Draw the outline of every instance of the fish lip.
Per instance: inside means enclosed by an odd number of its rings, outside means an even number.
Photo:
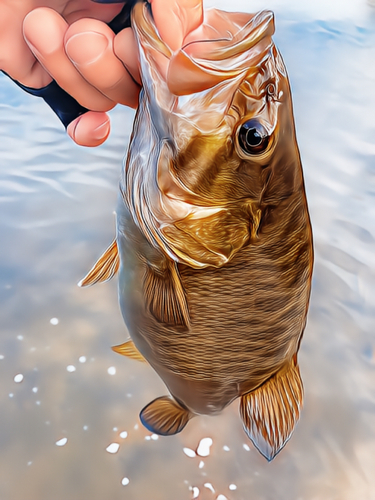
[[[235,145],[235,149],[237,154],[240,158],[248,161],[251,160],[256,161],[261,163],[261,166],[266,167],[269,165],[269,160],[275,148],[277,141],[277,127],[273,126],[268,122],[261,118],[248,115],[238,122],[237,126],[234,130],[234,136],[233,141]],[[252,119],[257,119],[262,126],[269,132],[269,141],[266,149],[259,153],[247,153],[240,147],[238,138],[240,129],[241,129],[242,125]]]

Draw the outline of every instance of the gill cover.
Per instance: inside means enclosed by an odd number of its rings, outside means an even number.
[[[273,45],[271,37],[274,31],[273,14],[266,10],[255,15],[230,13],[215,11],[215,16],[221,16],[226,24],[228,36],[215,40],[191,42],[174,54],[159,36],[148,7],[142,3],[137,3],[133,9],[132,26],[138,42],[143,87],[121,185],[124,200],[134,220],[151,245],[160,250],[170,259],[197,269],[209,266],[220,267],[227,263],[249,240],[249,228],[254,224],[253,215],[258,213],[258,207],[248,200],[243,205],[229,196],[220,199],[199,193],[189,183],[199,182],[199,176],[204,174],[205,162],[216,154],[233,134],[234,120],[229,114],[234,95],[244,80],[257,74],[263,61],[272,55]],[[176,157],[185,150],[188,155],[191,143],[201,138],[205,149],[201,151],[201,158],[189,166],[190,181],[186,182],[180,175]]]

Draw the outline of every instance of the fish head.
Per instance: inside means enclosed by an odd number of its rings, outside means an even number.
[[[223,265],[252,237],[250,233],[259,223],[262,209],[266,204],[285,197],[303,187],[301,166],[295,135],[290,89],[287,74],[281,57],[273,42],[274,18],[272,11],[263,11],[255,14],[240,14],[215,11],[226,28],[222,38],[192,41],[176,53],[172,52],[159,36],[148,7],[138,3],[133,10],[132,24],[138,41],[143,89],[125,171],[124,190],[126,201],[134,219],[151,243],[159,247],[173,260],[198,268]],[[218,233],[218,226],[229,228],[225,235]],[[197,236],[203,223],[205,227],[205,235]],[[219,243],[224,240],[231,240],[230,245]]]

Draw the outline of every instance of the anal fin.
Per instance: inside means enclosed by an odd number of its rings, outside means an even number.
[[[140,414],[140,419],[143,425],[151,432],[164,436],[177,434],[182,430],[193,416],[193,414],[179,404],[171,397],[167,396],[163,396],[154,400],[143,409]]]
[[[128,341],[120,345],[114,346],[112,348],[113,351],[117,353],[135,360],[139,361],[146,362],[146,360],[138,350],[131,339],[128,340]]]
[[[119,259],[117,243],[115,238],[111,244],[106,250],[89,272],[78,284],[79,287],[90,286],[99,282],[104,282],[109,280],[117,273],[119,266]]]
[[[183,325],[188,326],[190,323],[190,318],[186,296],[178,271],[176,262],[168,261],[165,266],[161,269],[148,265],[147,268],[144,281],[144,289],[146,304],[150,312],[160,322],[170,325]]]
[[[272,460],[275,456],[285,445],[290,438],[299,417],[303,401],[303,386],[295,355],[288,365],[282,369],[255,390],[242,396],[240,406],[240,413],[245,431],[255,446],[268,461]]]

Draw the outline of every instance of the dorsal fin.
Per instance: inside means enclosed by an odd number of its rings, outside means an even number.
[[[283,448],[290,437],[298,420],[303,401],[303,387],[295,355],[286,368],[282,369],[254,391],[241,396],[240,413],[245,431],[261,454],[269,461]]]
[[[89,272],[77,285],[81,287],[94,285],[99,282],[104,282],[109,280],[117,273],[119,266],[119,258],[117,244],[116,239],[115,239],[95,264]]]
[[[148,264],[144,281],[144,292],[147,307],[153,316],[160,322],[171,325],[183,325],[188,326],[190,323],[190,319],[186,295],[178,272],[177,263],[168,260],[163,268],[156,268]]]
[[[138,361],[146,362],[146,360],[138,350],[131,339],[129,339],[129,340],[122,344],[117,346],[113,346],[112,349],[115,352],[122,355]]]
[[[177,434],[182,430],[193,416],[193,414],[179,404],[171,397],[163,396],[154,400],[143,409],[140,414],[140,419],[143,425],[151,432],[164,436]]]

